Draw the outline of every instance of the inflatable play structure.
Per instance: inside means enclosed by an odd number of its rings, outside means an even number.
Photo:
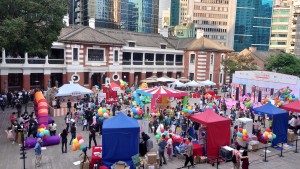
[[[48,105],[46,100],[42,92],[39,91],[34,94],[34,108],[36,117],[38,122],[38,126],[42,126],[45,130],[48,128],[48,124],[52,122],[52,118],[50,122],[49,120],[48,111]],[[60,142],[60,137],[58,136],[48,136],[43,138],[43,146],[53,145],[61,143]],[[30,148],[34,147],[37,141],[37,138],[28,138],[25,140],[25,144],[26,148]],[[36,136],[39,137],[40,137],[40,135]]]

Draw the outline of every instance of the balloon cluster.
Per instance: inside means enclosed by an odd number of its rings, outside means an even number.
[[[99,91],[99,87],[100,86],[96,85],[92,87],[92,91],[94,92],[98,92]]]
[[[245,101],[244,104],[246,108],[254,107],[253,106],[251,100],[247,101]]]
[[[72,143],[73,142],[72,150],[75,151],[79,150],[77,149],[82,150],[86,148],[86,146],[82,144],[84,144],[84,140],[83,140],[81,135],[77,136],[77,138],[73,139]]]
[[[282,102],[279,98],[275,98],[275,100],[274,100],[276,105],[279,106],[281,106],[283,101]]]
[[[207,98],[211,98],[213,96],[211,94],[207,93],[203,96],[207,99]]]
[[[160,131],[156,133],[158,134],[155,135],[155,139],[158,140],[162,139],[162,135],[165,135],[165,137],[166,135],[165,140],[168,140],[168,132],[163,129],[165,128],[160,128]]]
[[[98,114],[97,115],[101,118],[109,118],[109,110],[107,110],[104,108],[100,107],[98,110]]]
[[[246,129],[238,128],[237,137],[238,140],[243,141],[247,141],[248,137],[247,130]]]
[[[295,96],[293,95],[295,94],[291,94],[292,92],[292,91],[288,86],[284,89],[281,89],[280,92],[281,93],[280,98],[281,101],[290,101],[288,102],[294,101],[299,99]]]
[[[120,86],[123,90],[127,85],[127,82],[126,82],[122,80],[120,82]]]
[[[208,108],[212,109],[216,109],[217,107],[215,103],[208,103],[207,107],[208,105]]]
[[[276,137],[276,136],[274,133],[273,134],[269,128],[266,128],[265,132],[263,134],[262,139],[266,141],[271,141],[275,139]]]
[[[139,89],[143,89],[148,88],[148,87],[147,83],[142,83],[139,88]]]
[[[188,116],[190,116],[193,112],[192,108],[193,110],[193,107],[191,106],[187,106],[182,108],[183,115]]]
[[[169,98],[158,98],[156,101],[156,103],[161,104],[169,104],[170,103]]]
[[[137,119],[141,117],[144,112],[143,112],[142,108],[141,108],[138,106],[136,106],[132,105],[132,109],[131,109],[133,116],[133,117]]]
[[[158,116],[159,118],[160,114],[157,109],[153,108],[155,109],[152,109],[151,114],[153,116]]]
[[[45,125],[43,124],[41,124],[38,129],[37,137],[39,138],[46,139],[47,136],[50,136],[50,134],[49,130],[47,130]]]
[[[56,95],[59,91],[59,90],[60,89],[55,86],[50,89],[50,94]]]
[[[266,98],[262,101],[262,105],[263,104],[271,103],[270,99]]]
[[[107,82],[106,82],[104,86],[108,88],[108,86],[109,88],[111,84]]]

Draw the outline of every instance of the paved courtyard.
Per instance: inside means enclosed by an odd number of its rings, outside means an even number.
[[[283,168],[288,169],[294,169],[300,167],[300,153],[294,153],[295,146],[286,147],[283,153],[284,157],[279,157],[280,151],[272,148],[267,149],[271,152],[267,152],[267,158],[268,162],[262,162],[264,154],[262,149],[255,152],[252,152],[249,154],[250,158],[250,168],[263,169],[279,169]],[[0,129],[1,131],[0,136],[0,161],[1,169],[23,169],[23,162],[20,158],[20,147],[18,144],[14,144],[14,145],[7,141],[4,131],[9,124],[9,116],[13,110],[7,109],[4,114],[1,110],[0,112],[0,116],[1,122]],[[71,150],[71,146],[68,146],[68,153],[62,155],[61,149],[61,145],[47,146],[45,150],[42,151],[43,156],[41,169],[79,169],[79,166],[76,166],[72,163],[81,159],[80,155],[82,151],[77,151],[75,152]],[[164,169],[175,169],[183,166],[184,161],[183,159],[173,158],[172,161],[167,161],[167,164],[160,168]],[[34,150],[32,149],[27,150],[26,169],[34,169]],[[54,119],[58,125],[57,129],[57,133],[60,133],[65,126],[64,122],[63,117],[56,117]],[[88,134],[86,131],[82,132],[82,126],[80,125],[78,130],[77,135],[82,135],[85,141],[85,145],[88,145]],[[217,168],[217,165],[213,166],[209,164],[199,164],[195,166],[195,169],[202,169]],[[222,162],[218,167],[222,169],[228,169],[232,168],[232,162],[226,162],[228,163]],[[97,140],[98,144],[101,144],[101,136],[97,136]],[[30,105],[28,109],[30,113],[32,109]],[[88,155],[91,155],[91,151],[88,151]],[[156,145],[153,151],[157,150]],[[153,134],[149,134],[153,137]]]

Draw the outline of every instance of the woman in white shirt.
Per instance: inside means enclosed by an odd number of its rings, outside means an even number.
[[[57,125],[56,125],[54,120],[53,119],[51,124],[49,124],[50,136],[55,136],[56,134],[56,129]]]

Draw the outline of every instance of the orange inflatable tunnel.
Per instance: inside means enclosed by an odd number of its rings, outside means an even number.
[[[39,92],[35,92],[34,97],[34,108],[35,112],[38,122],[39,125],[44,124],[48,129],[48,105],[46,100],[42,92],[38,91]]]

